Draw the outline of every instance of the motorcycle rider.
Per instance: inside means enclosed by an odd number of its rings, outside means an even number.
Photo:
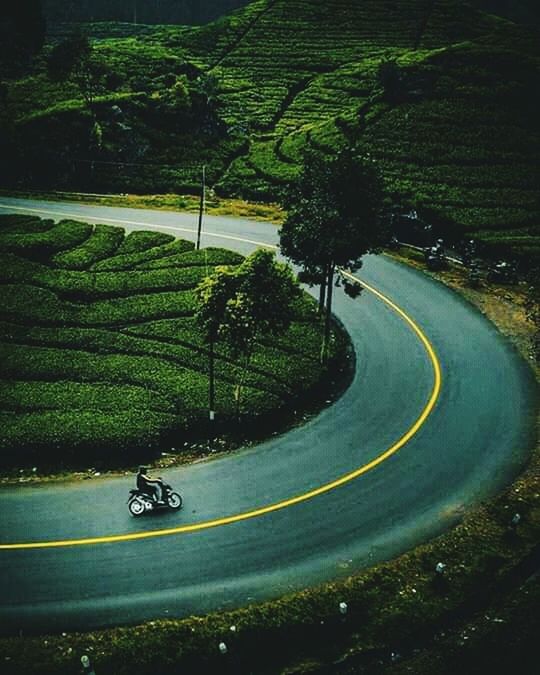
[[[140,466],[136,478],[137,489],[148,495],[158,503],[163,503],[165,498],[165,492],[162,478],[154,479],[147,475],[148,468],[144,466]]]

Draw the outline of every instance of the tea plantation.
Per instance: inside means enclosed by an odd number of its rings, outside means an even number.
[[[155,232],[134,232],[126,236],[121,228],[68,221],[56,223],[25,216],[0,216],[0,281],[2,288],[0,307],[0,329],[2,373],[0,384],[0,466],[51,465],[60,460],[67,466],[85,466],[87,461],[136,462],[136,458],[175,446],[181,448],[188,437],[205,431],[208,395],[208,356],[193,316],[196,306],[194,287],[218,265],[238,265],[243,257],[226,249],[210,248],[195,251],[192,243]],[[323,376],[319,365],[320,329],[315,303],[305,295],[296,305],[296,319],[286,334],[274,339],[266,338],[256,349],[245,382],[241,411],[246,424],[295,402]],[[235,386],[239,377],[238,365],[224,346],[218,346],[216,364],[216,408],[221,430],[235,424]],[[339,335],[334,345],[335,355],[344,346]]]
[[[540,146],[540,107],[539,102],[540,42],[534,29],[488,14],[457,0],[256,0],[226,17],[203,27],[87,24],[97,54],[111,72],[94,104],[101,135],[91,143],[92,120],[74,83],[51,82],[45,70],[51,47],[66,34],[66,26],[52,26],[48,44],[27,73],[6,79],[4,123],[10,137],[4,156],[5,182],[14,186],[116,192],[194,192],[198,189],[201,165],[206,163],[209,181],[219,193],[261,200],[277,200],[289,181],[297,175],[304,149],[311,146],[328,153],[347,143],[358,143],[377,165],[385,180],[391,201],[401,209],[414,208],[445,232],[511,247],[511,254],[530,262],[540,255],[540,191],[535,177]]]

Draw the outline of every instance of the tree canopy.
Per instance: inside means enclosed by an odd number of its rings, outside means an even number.
[[[288,214],[280,232],[280,243],[283,254],[302,267],[306,276],[321,283],[320,312],[324,305],[326,294],[326,319],[321,351],[322,362],[327,360],[331,332],[330,321],[332,306],[333,279],[336,268],[358,269],[364,254],[375,251],[387,241],[388,236],[384,205],[384,194],[381,180],[370,161],[360,156],[354,148],[348,147],[332,157],[312,151],[305,153],[303,169],[298,179],[288,190],[283,201]],[[350,295],[358,295],[359,289],[351,289]]]
[[[258,337],[264,334],[278,334],[287,329],[294,317],[294,303],[300,294],[300,288],[288,266],[275,260],[274,254],[267,250],[259,249],[249,256],[237,268],[219,267],[197,287],[199,306],[196,316],[209,350],[210,394],[209,399],[211,412],[214,403],[213,384],[214,345],[217,340],[224,342],[236,357],[243,357],[243,364],[235,395],[238,416],[240,411],[240,402],[243,380]]]
[[[331,266],[357,267],[361,257],[368,252],[376,250],[386,242],[388,236],[384,211],[383,187],[378,175],[370,161],[358,155],[354,149],[348,148],[334,156],[328,156],[312,151],[305,154],[303,169],[298,180],[288,190],[283,199],[288,215],[280,232],[281,249],[285,256],[309,270]]]
[[[235,352],[245,354],[249,353],[257,336],[261,334],[278,333],[286,329],[294,317],[294,301],[301,292],[290,268],[286,265],[275,260],[274,254],[267,250],[259,249],[245,259],[237,268],[219,267],[198,286],[200,305],[198,312],[198,320],[203,329],[206,341],[221,339],[228,343]]]

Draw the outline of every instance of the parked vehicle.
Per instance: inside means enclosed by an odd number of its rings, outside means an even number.
[[[518,277],[516,267],[514,264],[506,261],[500,261],[489,269],[487,276],[487,280],[492,283],[507,284],[512,284],[517,283]]]
[[[427,268],[434,271],[446,269],[448,265],[444,251],[442,239],[439,239],[435,245],[424,249],[424,256]]]
[[[128,501],[128,508],[130,512],[134,517],[138,517],[147,512],[163,509],[177,510],[181,508],[183,503],[181,495],[173,491],[171,486],[167,484],[163,484],[163,501],[158,501],[153,497],[137,489],[131,489]]]

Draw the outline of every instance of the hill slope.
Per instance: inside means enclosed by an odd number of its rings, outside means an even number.
[[[308,144],[328,152],[349,141],[359,142],[380,166],[395,202],[425,210],[433,221],[487,240],[509,241],[522,253],[536,255],[540,249],[539,191],[533,176],[540,145],[540,112],[537,99],[540,53],[537,40],[527,30],[455,0],[258,0],[211,25],[190,29],[176,27],[137,27],[114,25],[117,38],[104,38],[114,26],[90,26],[99,39],[95,49],[123,75],[122,83],[100,101],[104,143],[98,154],[83,142],[84,108],[72,87],[52,88],[40,70],[10,86],[9,97],[14,112],[18,152],[25,149],[25,166],[41,163],[42,171],[20,172],[19,181],[124,191],[139,191],[195,189],[201,163],[209,165],[210,179],[220,192],[264,199],[273,198],[299,170],[302,151]],[[167,72],[189,74],[193,88],[205,82],[205,97],[214,101],[222,129],[214,134],[198,126],[166,125],[158,104],[168,95]],[[123,137],[107,115],[113,103],[120,107],[130,138]],[[62,171],[50,169],[59,154],[77,159],[73,172],[61,158]],[[27,94],[38,89],[46,92],[39,100]],[[151,81],[141,82],[132,73],[149,75]],[[51,139],[44,163],[43,139]],[[381,63],[386,63],[386,79],[380,76]]]

